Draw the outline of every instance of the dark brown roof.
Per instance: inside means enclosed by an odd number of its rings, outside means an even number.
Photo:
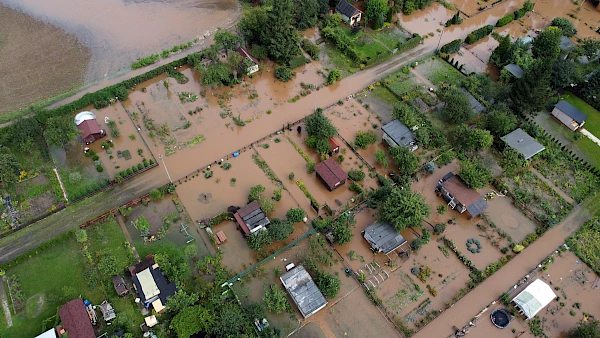
[[[243,207],[238,210],[234,215],[234,217],[239,224],[243,231],[248,235],[256,228],[262,226],[267,226],[270,222],[268,218],[264,213],[259,205],[258,201],[255,200]]]
[[[326,160],[317,164],[315,168],[316,172],[330,189],[333,190],[339,183],[343,183],[348,177],[347,175],[333,158],[330,158]]]
[[[142,271],[154,265],[155,263],[154,258],[152,255],[148,255],[145,259],[138,263],[129,267],[129,270],[132,276],[133,276]]]
[[[86,120],[80,123],[77,127],[78,129],[82,131],[82,137],[84,140],[91,136],[92,135],[97,134],[101,134],[101,130],[96,120],[90,119],[92,120]]]
[[[118,275],[113,277],[113,285],[115,290],[119,295],[123,295],[129,292],[125,284],[124,278],[122,276]]]
[[[467,207],[475,202],[481,198],[481,197],[476,191],[469,188],[466,185],[459,176],[454,175],[442,183],[442,187],[448,192],[454,196],[457,201],[461,204]]]
[[[69,338],[96,338],[95,334],[83,301],[81,298],[77,298],[63,305],[59,310],[59,315],[63,326],[67,333]]]

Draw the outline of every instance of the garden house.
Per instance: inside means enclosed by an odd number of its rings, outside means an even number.
[[[347,23],[352,26],[360,22],[362,17],[362,11],[361,11],[351,4],[346,0],[342,0],[336,5],[335,11],[341,15],[343,20]]]
[[[450,207],[462,213],[466,211],[469,213],[470,217],[475,217],[488,208],[488,205],[484,199],[474,190],[468,188],[462,179],[458,176],[451,172],[448,172],[437,184],[436,192],[443,197]]]
[[[557,103],[552,111],[552,115],[571,130],[575,131],[581,128],[584,124],[588,116],[572,105],[565,100],[561,100],[561,101]]]
[[[316,175],[327,187],[329,191],[333,191],[345,183],[348,177],[347,173],[343,171],[343,170],[333,158],[330,158],[326,160],[319,163],[315,166]]]
[[[515,304],[521,314],[525,315],[529,319],[533,318],[535,315],[557,297],[550,286],[538,278],[528,286],[512,300]]]
[[[270,224],[270,221],[261,208],[257,200],[252,202],[241,208],[234,214],[234,217],[246,235],[249,235],[259,230],[264,229]]]
[[[113,319],[116,318],[116,314],[114,309],[105,299],[100,305],[99,307],[103,315],[105,322],[108,322]]]
[[[328,303],[323,295],[309,274],[303,266],[296,266],[279,277],[281,281],[305,319],[307,318],[326,306]]]
[[[525,132],[520,128],[519,128],[501,138],[511,147],[515,149],[524,156],[525,160],[528,160],[537,154],[545,150],[545,147]]]
[[[330,156],[335,153],[339,152],[340,146],[340,144],[333,138],[329,138],[330,150],[329,152]]]
[[[91,112],[85,111],[77,114],[74,121],[77,127],[81,132],[81,136],[86,145],[91,143],[106,136],[106,132],[100,128],[96,120],[96,116]]]
[[[412,151],[414,151],[419,148],[416,144],[413,133],[408,127],[398,120],[394,120],[387,124],[382,127],[383,132],[383,138],[389,146],[394,147],[402,146],[407,147]]]
[[[82,298],[78,298],[68,302],[61,307],[58,313],[62,323],[62,329],[59,330],[59,336],[63,336],[66,333],[69,337],[86,338],[95,338],[96,336],[89,316]]]
[[[363,236],[370,245],[372,250],[377,253],[381,252],[387,255],[388,254],[399,248],[407,243],[406,239],[401,235],[396,230],[390,223],[374,223],[366,228],[363,232]]]
[[[119,296],[122,296],[128,294],[129,292],[125,284],[124,278],[122,276],[118,275],[113,277],[113,285],[115,290]]]
[[[238,47],[237,51],[243,58],[248,60],[253,64],[246,69],[246,74],[249,75],[254,73],[258,71],[259,69],[259,64],[260,62],[249,54],[244,48],[240,47]]]
[[[156,264],[152,255],[149,255],[141,262],[129,267],[129,270],[132,276],[133,284],[139,296],[139,300],[147,308],[153,307],[156,312],[160,313],[164,312],[168,297],[172,297],[177,291],[176,283],[169,283],[157,264]]]

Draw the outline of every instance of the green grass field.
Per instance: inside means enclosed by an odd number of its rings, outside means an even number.
[[[600,146],[599,146],[588,138],[584,136],[582,138],[574,142],[577,147],[586,155],[586,159],[589,163],[591,165],[600,170]]]
[[[454,85],[458,85],[459,83],[464,77],[460,72],[455,69],[446,62],[438,58],[433,59],[429,58],[422,62],[416,67],[416,71],[433,83],[436,86],[444,82],[447,82]]]
[[[21,289],[25,300],[25,309],[17,314],[12,314],[13,326],[8,329],[2,313],[0,323],[0,330],[3,338],[20,337],[32,337],[42,332],[43,327],[51,327],[55,324],[57,311],[64,303],[80,296],[89,300],[94,304],[98,304],[106,298],[113,306],[116,312],[121,314],[121,320],[133,332],[139,332],[139,325],[143,320],[141,313],[134,304],[132,296],[121,298],[117,296],[113,289],[111,276],[101,275],[88,263],[82,246],[73,236],[35,255],[6,271],[7,276],[15,275],[19,277]],[[132,262],[132,258],[124,246],[126,239],[116,221],[112,219],[87,230],[89,250],[96,263],[105,255],[109,254],[115,257],[115,268],[121,271]]]
[[[566,94],[561,95],[561,99],[563,99],[587,115],[588,117],[583,127],[584,128],[596,136],[600,138],[600,112],[575,95],[569,92],[564,93]]]

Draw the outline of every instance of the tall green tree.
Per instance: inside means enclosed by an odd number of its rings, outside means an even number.
[[[555,26],[561,29],[562,30],[562,34],[567,37],[571,37],[577,33],[577,31],[571,22],[566,18],[557,17],[552,20],[551,25],[551,26]]]
[[[266,305],[267,309],[277,314],[281,313],[288,310],[290,306],[285,293],[281,288],[276,285],[270,285],[270,287],[266,289],[263,297],[263,301]]]
[[[330,119],[323,114],[322,109],[318,109],[315,113],[305,118],[306,131],[308,135],[313,136],[319,139],[323,139],[327,140],[337,134],[337,128],[333,124]]]
[[[318,270],[315,275],[315,283],[320,291],[321,291],[326,298],[331,299],[335,297],[338,293],[340,289],[341,283],[340,279],[334,275],[328,273],[320,270]]]
[[[167,298],[168,304],[168,308],[167,308],[170,313],[178,313],[184,309],[190,307],[196,303],[199,299],[199,295],[195,293],[189,294],[183,290],[179,289],[173,296]]]
[[[513,45],[511,41],[510,35],[499,36],[499,45],[495,48],[490,57],[490,63],[500,68],[502,68],[507,65],[514,62]]]
[[[542,110],[545,106],[552,93],[550,86],[551,80],[551,64],[544,60],[536,60],[529,70],[525,71],[524,76],[515,82],[511,90],[511,97],[514,110],[523,113],[530,113]]]
[[[238,46],[242,39],[236,34],[231,31],[219,28],[217,32],[215,33],[214,37],[214,41],[219,45],[226,50],[226,53],[231,50],[235,50]]]
[[[238,24],[238,28],[245,40],[253,45],[263,43],[263,32],[269,20],[268,8],[264,6],[250,6],[248,7],[243,7],[242,11],[242,15]],[[255,54],[254,56],[258,58]]]
[[[559,59],[554,62],[552,68],[552,72],[551,85],[555,88],[567,88],[578,84],[582,81],[583,77],[580,70],[574,62],[570,60],[566,59]]]
[[[11,145],[16,145],[16,149],[22,152],[30,153],[35,150],[35,142],[42,133],[42,128],[36,118],[23,118],[18,120],[7,128]]]
[[[268,231],[271,238],[275,240],[281,241],[287,239],[292,232],[293,234],[294,228],[294,224],[290,221],[286,219],[272,218],[268,227]]]
[[[19,175],[20,165],[13,155],[8,147],[0,147],[0,179],[4,184],[8,184],[17,182]]]
[[[600,71],[597,71],[584,83],[581,91],[582,95],[591,100],[600,101]]]
[[[584,38],[582,44],[581,42],[581,46],[583,49],[583,53],[590,59],[595,57],[599,53],[600,49],[600,39],[588,37],[589,38]]]
[[[390,147],[389,153],[392,158],[393,162],[398,165],[399,172],[405,175],[409,175],[413,173],[417,169],[418,165],[418,159],[414,153],[407,147],[400,146],[398,147]]]
[[[189,338],[194,334],[207,329],[211,327],[215,321],[215,318],[211,311],[199,305],[198,306],[186,307],[173,318],[169,326],[177,333],[177,338]]]
[[[502,153],[502,158],[499,163],[502,168],[508,173],[512,175],[516,171],[521,169],[526,166],[526,162],[522,154],[519,153],[515,148],[507,147]]]
[[[299,30],[304,30],[314,26],[317,22],[317,17],[321,9],[321,5],[318,0],[296,0],[294,7],[296,25]]]
[[[296,30],[293,25],[294,24],[293,11],[293,4],[292,0],[278,0],[274,2],[272,10],[268,14],[269,18],[263,32],[263,45],[268,48],[271,59],[280,64],[288,64],[290,60],[299,54],[300,50],[298,44],[299,39]]]
[[[515,129],[517,124],[517,120],[516,116],[509,111],[507,107],[496,107],[491,109],[486,118],[485,123],[486,129],[490,130],[494,135],[502,137]]]
[[[373,29],[379,29],[383,27],[386,15],[388,11],[388,0],[365,0],[366,9],[366,13],[365,13],[367,20],[373,23]]]
[[[430,211],[429,207],[425,201],[424,197],[419,194],[408,189],[401,190],[400,188],[394,187],[391,192],[383,202],[379,209],[379,217],[383,222],[388,222],[394,226],[397,231],[401,231],[408,227],[421,227],[424,218],[430,216]]]
[[[463,179],[467,186],[471,188],[476,189],[482,188],[489,184],[493,178],[491,170],[488,165],[487,167],[480,159],[474,159],[470,160],[468,159],[460,162],[460,167],[459,176]]]
[[[439,91],[442,100],[446,102],[441,112],[444,119],[449,122],[457,124],[466,122],[473,118],[474,114],[470,101],[466,94],[462,91],[454,87],[450,87]]]
[[[560,43],[562,34],[562,30],[558,27],[551,26],[546,29],[539,34],[533,41],[532,46],[532,52],[534,57],[539,59],[543,59],[551,61],[556,60],[560,54]]]
[[[68,143],[74,140],[80,133],[73,122],[70,118],[62,117],[52,117],[47,120],[46,127],[44,135],[49,145],[59,146],[63,146]]]

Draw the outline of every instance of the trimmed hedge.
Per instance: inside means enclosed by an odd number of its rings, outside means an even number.
[[[465,41],[465,43],[470,44],[472,44],[487,36],[493,31],[494,27],[495,26],[489,25],[487,25],[475,30],[468,35]]]
[[[414,48],[420,43],[422,39],[420,35],[416,33],[414,33],[412,37],[408,40],[404,42],[400,43],[398,43],[397,48],[397,52],[403,52],[410,49]]]
[[[501,27],[506,25],[511,22],[515,19],[515,14],[513,13],[511,13],[507,15],[498,20],[497,24],[496,22],[496,27]]]
[[[460,48],[463,42],[463,40],[461,39],[456,39],[447,44],[443,46],[442,47],[440,50],[441,53],[450,54],[457,52]]]

